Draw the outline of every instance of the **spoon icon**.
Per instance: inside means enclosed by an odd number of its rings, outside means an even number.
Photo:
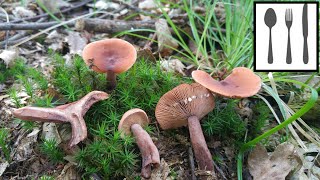
[[[269,28],[269,44],[268,59],[268,63],[271,64],[273,63],[273,59],[272,42],[272,38],[271,29],[276,23],[277,19],[276,14],[274,10],[275,9],[270,8],[266,11],[264,19],[265,23]]]

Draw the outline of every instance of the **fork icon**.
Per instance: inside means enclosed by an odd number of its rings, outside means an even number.
[[[288,29],[288,36],[287,51],[286,62],[287,64],[291,64],[292,62],[291,48],[290,35],[290,29],[292,25],[293,17],[292,13],[292,9],[286,9],[285,14],[285,19],[286,25]]]

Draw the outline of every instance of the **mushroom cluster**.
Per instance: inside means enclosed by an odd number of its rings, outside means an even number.
[[[155,115],[158,123],[163,130],[177,128],[184,126],[188,126],[191,142],[196,160],[200,170],[210,171],[214,178],[215,175],[211,152],[207,146],[204,135],[201,128],[200,120],[215,108],[214,94],[232,98],[242,98],[251,96],[257,93],[261,87],[261,79],[249,69],[242,67],[234,69],[230,75],[221,81],[214,80],[208,73],[198,70],[192,72],[192,76],[196,83],[188,84],[181,84],[163,95],[156,106]],[[13,115],[23,120],[62,123],[70,123],[72,128],[72,136],[69,143],[69,147],[73,147],[87,137],[87,129],[83,117],[88,110],[94,103],[108,98],[109,94],[99,91],[92,91],[78,101],[53,108],[27,107],[18,109],[13,112]],[[86,64],[93,70],[99,73],[106,73],[107,77],[107,90],[113,90],[116,86],[116,74],[127,71],[135,62],[137,57],[137,53],[133,45],[123,40],[116,38],[98,41],[88,44],[83,51],[83,58]],[[145,178],[151,178],[151,167],[158,167],[160,163],[160,159],[159,152],[148,133],[142,128],[150,123],[147,115],[142,109],[131,109],[124,114],[121,119],[118,128],[122,135],[133,135],[140,150],[142,159],[141,175]]]

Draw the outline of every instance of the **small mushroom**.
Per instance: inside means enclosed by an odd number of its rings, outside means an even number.
[[[234,98],[242,98],[249,97],[254,95],[260,90],[261,86],[261,81],[260,77],[254,74],[250,69],[243,67],[238,67],[233,69],[232,73],[223,80],[222,81],[218,81],[214,79],[207,73],[203,71],[199,70],[197,70],[192,72],[192,76],[195,81],[208,89],[214,93],[221,95],[225,97]]]
[[[54,108],[29,107],[18,108],[17,110],[13,111],[13,115],[18,118],[23,120],[32,121],[50,122],[59,123],[65,123],[70,122],[72,129],[72,135],[68,145],[70,148],[77,144],[83,140],[87,137],[87,130],[85,122],[83,117],[90,107],[95,103],[101,100],[107,99],[109,95],[107,93],[99,91],[94,91],[89,93],[85,96],[79,100],[68,104],[58,106]]]
[[[107,90],[113,90],[116,86],[116,75],[126,71],[132,67],[135,62],[137,57],[137,53],[133,45],[126,41],[119,39],[114,38],[112,39],[107,39],[94,42],[87,44],[83,50],[82,56],[85,62],[90,68],[99,73],[106,73],[107,77],[106,76],[107,82]]]
[[[191,84],[182,84],[176,87],[162,96],[159,101],[156,107],[155,114],[156,118],[162,129],[169,129],[176,128],[188,125],[191,142],[198,165],[201,170],[211,171],[214,177],[214,168],[211,154],[207,146],[201,127],[199,120],[202,118],[214,109],[214,98],[211,92],[204,87],[197,83]]]
[[[123,134],[130,135],[132,133],[140,150],[142,158],[142,168],[141,173],[142,177],[146,178],[150,178],[151,174],[151,167],[158,167],[160,164],[160,158],[158,150],[148,133],[141,127],[143,127],[149,124],[149,120],[146,113],[143,110],[136,108],[128,111],[123,115],[118,127],[118,130],[122,132]]]

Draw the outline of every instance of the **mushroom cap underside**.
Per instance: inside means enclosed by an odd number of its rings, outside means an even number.
[[[124,114],[123,115],[118,126],[118,130],[127,135],[131,135],[131,126],[134,124],[138,124],[142,127],[143,127],[149,124],[149,120],[147,114],[143,110],[136,108],[128,111]]]
[[[187,125],[189,121],[187,121],[190,116],[196,116],[199,120],[202,118],[214,109],[214,98],[211,92],[204,87],[197,83],[191,84],[182,84],[176,87],[162,96],[159,101],[156,107],[155,114],[156,118],[162,129],[167,129],[176,128]]]

